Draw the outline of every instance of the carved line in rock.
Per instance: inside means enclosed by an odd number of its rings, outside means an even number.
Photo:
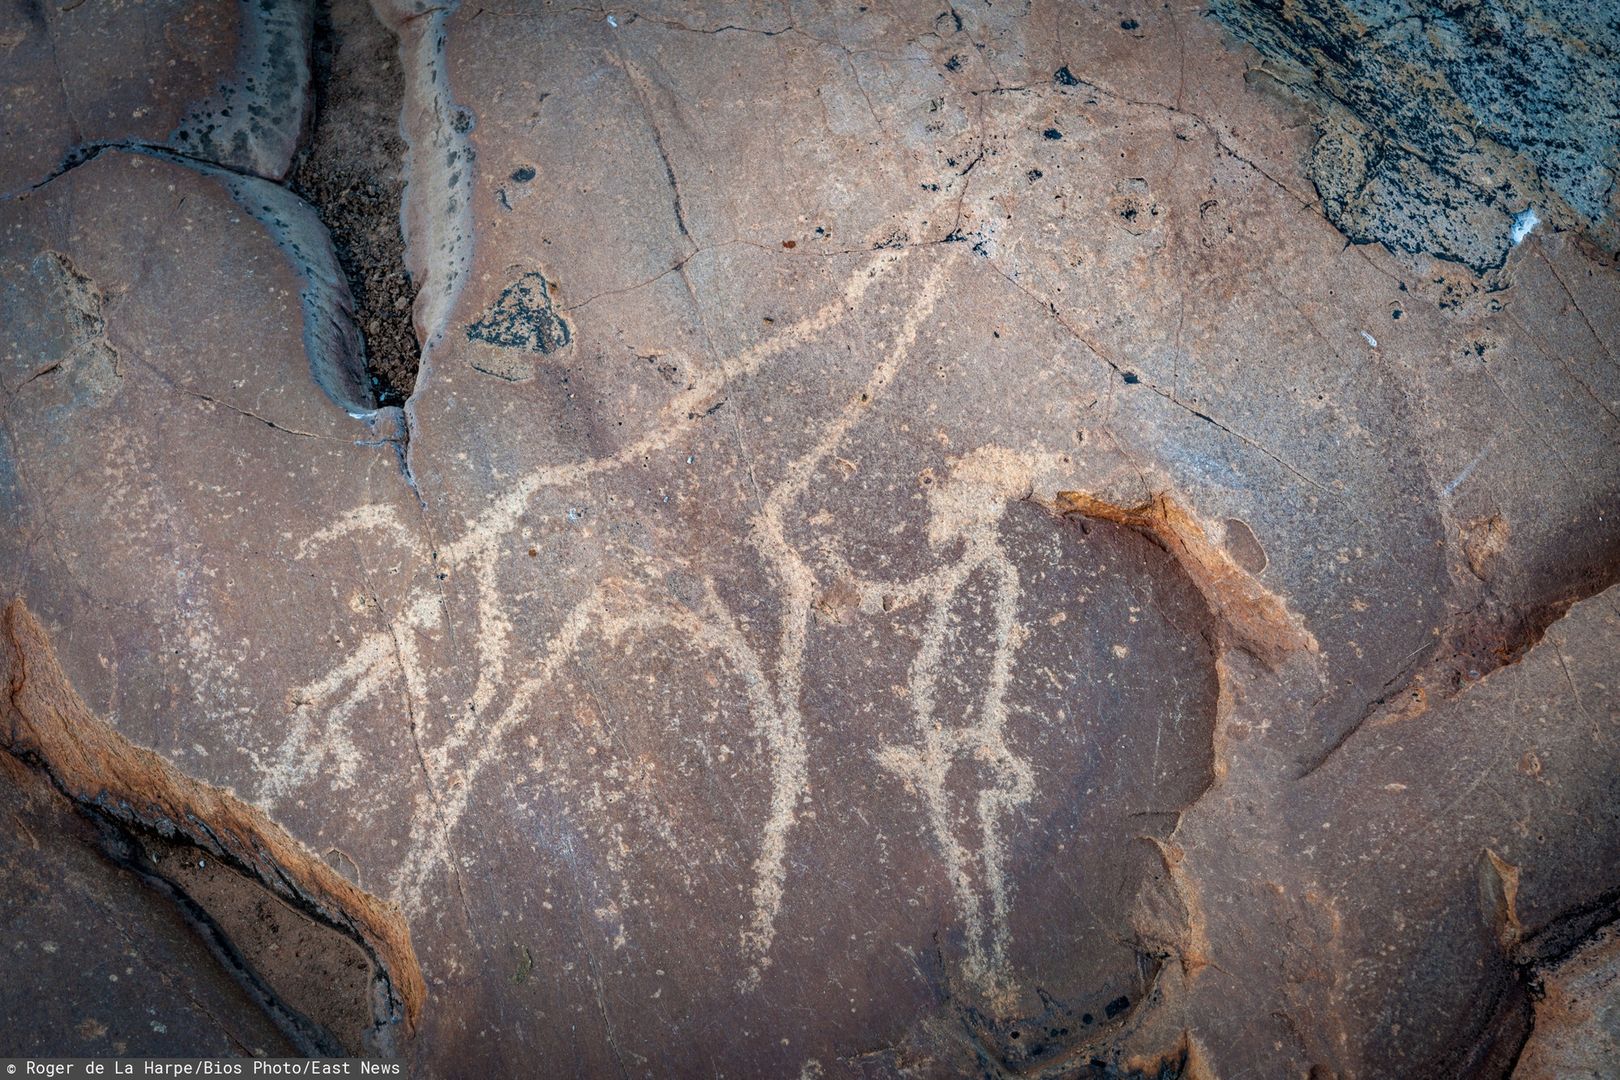
[[[20,598],[4,609],[7,693],[0,705],[0,748],[43,773],[76,808],[132,836],[147,835],[192,845],[223,861],[273,895],[354,941],[373,963],[376,995],[363,1005],[373,1021],[367,1040],[377,1052],[392,1049],[396,1024],[408,1034],[416,1028],[426,993],[405,920],[398,910],[348,882],[266,816],[228,792],[185,775],[156,754],[131,743],[90,712],[61,669],[48,635]]]
[[[920,648],[907,677],[915,719],[916,742],[908,746],[885,746],[876,753],[879,763],[920,790],[935,843],[947,865],[958,913],[967,928],[969,944],[965,975],[995,1002],[1011,1004],[1017,994],[1007,962],[1010,896],[1005,872],[1006,852],[999,821],[1034,795],[1032,763],[1012,751],[1005,741],[1005,699],[1019,637],[1014,622],[1021,593],[1019,573],[997,538],[996,527],[1007,500],[1024,493],[996,484],[995,467],[1019,469],[1009,452],[987,447],[958,461],[936,501],[928,539],[937,549],[958,540],[964,546],[959,558],[933,576],[923,596],[931,607]],[[986,569],[994,579],[992,665],[977,723],[946,729],[935,717],[936,688],[953,602],[973,574]],[[988,918],[969,876],[970,855],[955,835],[949,819],[946,779],[954,764],[970,758],[987,766],[995,781],[979,794],[980,863],[988,894]]]
[[[520,678],[510,679],[513,624],[496,575],[509,537],[537,492],[579,485],[673,446],[731,379],[752,375],[788,349],[811,343],[858,307],[868,290],[911,256],[887,252],[855,270],[839,298],[742,353],[710,365],[684,360],[696,373],[692,386],[671,398],[650,430],[608,456],[537,468],[521,478],[438,552],[436,566],[471,573],[476,593],[478,678],[468,710],[423,754],[436,788],[453,775],[458,781],[440,803],[431,835],[419,837],[394,879],[410,909],[422,909],[429,877],[455,862],[449,838],[465,816],[473,782],[500,754],[504,739],[528,720],[533,703],[588,639],[619,643],[632,636],[674,629],[697,650],[722,659],[747,687],[748,707],[769,754],[770,803],[754,868],[753,912],[741,937],[744,991],[756,987],[766,966],[784,893],[786,856],[794,822],[805,797],[805,733],[800,712],[805,644],[823,577],[788,538],[785,519],[812,479],[897,375],[933,309],[952,261],[945,255],[919,291],[881,361],[770,493],[753,521],[752,540],[776,580],[782,615],[775,663],[769,663],[747,640],[709,580],[701,603],[688,606],[660,596],[658,567],[637,567],[636,580],[606,579],[570,610]],[[987,995],[1004,998],[1012,990],[1006,964],[1009,904],[1001,821],[1033,793],[1030,767],[1004,743],[1005,697],[1017,643],[1018,577],[994,533],[1008,501],[1031,495],[1037,473],[1058,469],[1061,458],[985,448],[958,459],[931,502],[930,544],[938,549],[965,540],[957,559],[904,582],[860,582],[832,556],[828,570],[853,583],[863,606],[931,604],[928,635],[911,669],[919,738],[911,745],[880,748],[878,762],[917,786],[938,852],[948,867],[956,910],[971,939],[965,975]],[[349,659],[293,693],[301,713],[263,795],[285,796],[328,755],[342,755],[345,720],[360,702],[380,694],[398,672],[415,701],[427,700],[427,680],[413,636],[441,626],[444,615],[437,592],[424,584],[406,602],[397,627],[369,635]],[[1164,498],[1129,511],[1073,494],[1057,499],[1059,512],[1087,513],[1145,531],[1187,568],[1238,645],[1275,664],[1290,650],[1316,646],[1280,603],[1210,543],[1192,518]],[[978,720],[951,732],[935,732],[929,704],[952,599],[973,573],[986,569],[996,578],[996,655]],[[942,779],[954,759],[967,754],[989,757],[993,781],[978,797],[978,853],[970,852],[946,821]],[[426,560],[434,557],[416,529],[387,505],[364,506],[303,542],[301,558],[355,532],[387,536]],[[977,862],[989,896],[976,895],[968,868]],[[328,738],[312,745],[309,734],[318,727]]]
[[[494,497],[483,514],[466,523],[460,535],[437,549],[437,559],[445,568],[471,573],[477,587],[477,645],[479,673],[471,704],[475,713],[483,713],[506,682],[506,663],[512,636],[511,622],[496,576],[506,537],[516,528],[532,499],[542,490],[576,486],[668,448],[689,428],[688,416],[702,415],[731,379],[749,376],[786,351],[811,342],[859,304],[869,287],[903,261],[899,256],[883,256],[866,263],[851,276],[841,297],[745,351],[710,366],[683,356],[684,365],[695,374],[689,387],[673,397],[661,410],[659,421],[647,432],[608,456],[537,468]],[[402,520],[390,504],[372,504],[352,510],[345,519],[316,533],[300,544],[299,557],[309,556],[325,545],[356,532],[383,532],[424,556],[429,552],[418,529]],[[438,592],[420,591],[406,604],[406,625],[419,632],[436,624],[440,616]],[[440,756],[449,757],[460,750],[478,733],[476,716],[454,725]],[[318,692],[312,687],[308,695],[313,701]]]
[[[609,456],[536,469],[521,479],[453,541],[438,549],[439,565],[470,571],[477,591],[479,677],[465,718],[454,724],[442,743],[425,754],[440,778],[459,765],[460,784],[443,800],[436,836],[412,852],[400,880],[408,904],[420,906],[427,876],[451,860],[448,836],[464,815],[472,782],[494,758],[503,737],[528,717],[527,707],[587,634],[595,632],[609,639],[662,626],[681,629],[701,648],[729,658],[751,685],[750,706],[771,757],[771,801],[756,865],[755,912],[743,934],[742,948],[754,965],[742,981],[753,986],[767,957],[782,896],[788,836],[806,791],[804,738],[799,710],[804,645],[818,582],[804,559],[786,540],[782,515],[802,495],[817,466],[836,449],[899,369],[938,300],[949,262],[942,260],[927,280],[882,362],[770,497],[755,522],[755,540],[782,587],[785,610],[774,676],[742,635],[711,585],[701,613],[650,604],[642,597],[629,613],[617,613],[613,597],[625,587],[605,582],[566,616],[535,671],[515,684],[494,723],[480,729],[480,716],[502,696],[513,635],[511,619],[497,577],[500,555],[532,498],[542,489],[574,486],[670,447],[732,379],[750,375],[791,348],[810,343],[855,309],[874,282],[890,276],[906,257],[886,254],[858,267],[837,299],[751,348],[710,366],[687,360],[694,382],[667,403],[653,429]],[[391,631],[369,635],[348,660],[294,694],[294,700],[328,708],[321,729],[337,733],[355,705],[380,691],[397,662],[419,701],[426,681],[413,643],[394,651]],[[422,554],[417,535],[388,505],[372,505],[304,541],[301,556],[354,531],[387,532]],[[342,736],[308,747],[309,722],[301,719],[278,756],[283,765],[263,794],[273,796],[290,791],[296,769],[310,770],[342,743]],[[423,589],[406,602],[404,638],[437,626],[442,616],[437,592]]]
[[[685,607],[657,596],[658,567],[641,567],[637,581],[605,580],[566,615],[529,671],[505,694],[514,632],[496,574],[508,537],[539,490],[576,486],[671,446],[732,378],[753,375],[776,356],[817,339],[857,307],[870,286],[907,259],[890,253],[857,269],[837,300],[753,347],[710,366],[686,361],[698,372],[692,386],[667,402],[652,429],[607,457],[546,466],[525,475],[437,553],[438,566],[469,572],[475,582],[479,678],[468,710],[424,756],[436,780],[456,775],[459,783],[442,801],[432,836],[419,836],[395,880],[408,905],[421,908],[428,876],[454,861],[448,838],[466,812],[472,783],[501,752],[502,740],[528,719],[532,702],[590,637],[613,643],[657,630],[677,630],[697,648],[725,660],[748,687],[748,705],[770,754],[771,805],[754,868],[753,913],[740,943],[749,966],[739,986],[753,988],[769,964],[792,826],[805,797],[805,734],[799,709],[808,626],[821,579],[786,535],[785,514],[896,375],[938,300],[948,260],[933,270],[881,362],[770,494],[753,522],[752,538],[778,584],[782,614],[777,661],[769,665],[745,639],[709,580],[700,607]],[[936,547],[967,540],[957,560],[908,581],[854,581],[864,606],[926,602],[932,607],[927,639],[912,667],[919,741],[880,749],[877,761],[918,786],[938,852],[949,867],[956,909],[971,938],[966,976],[993,998],[1010,993],[1006,959],[1009,900],[1000,820],[1033,793],[1029,766],[1004,744],[1004,698],[1016,649],[1017,576],[994,534],[1007,501],[1031,494],[1036,472],[1056,467],[1056,460],[987,448],[959,459],[933,503],[930,542]],[[392,630],[369,634],[352,657],[296,692],[300,714],[265,797],[286,795],[331,753],[342,753],[345,721],[359,702],[380,694],[398,671],[417,701],[429,697],[413,634],[434,630],[445,619],[436,591],[423,585],[405,604],[399,649]],[[1315,642],[1281,604],[1212,545],[1192,517],[1164,498],[1127,511],[1072,492],[1056,499],[1058,511],[1100,517],[1142,530],[1177,558],[1208,597],[1235,645],[1274,665],[1297,648],[1314,652]],[[931,723],[932,685],[951,599],[977,569],[996,576],[996,657],[978,722],[941,734]],[[944,818],[943,771],[960,755],[989,755],[994,781],[978,798],[978,853],[969,853]],[[420,555],[428,554],[419,534],[387,505],[369,505],[304,541],[301,556],[352,533],[384,533]],[[968,869],[976,861],[988,887],[987,900],[974,893]],[[494,722],[480,720],[499,705]]]
[[[800,799],[808,797],[805,745],[801,710],[804,652],[819,582],[799,551],[787,540],[783,513],[801,498],[817,468],[836,450],[907,361],[921,329],[938,302],[950,260],[940,260],[913,301],[885,356],[875,367],[861,391],[851,397],[808,454],[789,466],[784,481],[767,496],[762,511],[755,517],[752,538],[778,579],[784,608],[776,669],[776,714],[764,731],[774,759],[771,811],[764,830],[762,849],[756,865],[755,910],[751,927],[744,932],[743,945],[753,964],[742,982],[746,989],[757,985],[775,934],[775,920],[782,902],[788,837]]]

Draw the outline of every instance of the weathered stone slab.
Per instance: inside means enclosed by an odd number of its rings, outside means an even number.
[[[576,9],[392,4],[379,17],[400,39],[403,235],[422,365],[404,410],[375,407],[345,273],[313,209],[238,161],[108,150],[0,207],[2,589],[28,641],[11,649],[13,688],[48,655],[73,724],[13,690],[6,744],[125,844],[213,845],[234,886],[165,877],[226,907],[262,892],[341,940],[327,998],[260,958],[248,985],[314,1014],[283,1037],[400,1052],[423,1074],[782,1075],[1498,1075],[1564,1061],[1555,993],[1592,994],[1578,948],[1615,917],[1615,697],[1620,296],[1600,213],[1548,220],[1484,265],[1347,226],[1320,177],[1320,111],[1265,83],[1265,61],[1188,3],[1107,13],[1071,6]],[[38,733],[76,730],[116,749],[69,770]],[[311,159],[332,176],[335,138],[380,98],[356,90]],[[118,773],[98,802],[99,760],[146,762]],[[201,822],[163,834],[177,804]]]

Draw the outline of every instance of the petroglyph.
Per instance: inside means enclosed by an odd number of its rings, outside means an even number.
[[[770,796],[754,869],[753,912],[741,934],[740,946],[749,966],[741,984],[755,986],[768,957],[783,896],[788,845],[798,810],[809,795],[802,702],[804,656],[814,602],[823,585],[807,559],[787,538],[786,519],[820,465],[832,456],[905,363],[941,295],[949,258],[933,268],[867,378],[766,498],[753,522],[753,541],[780,589],[781,618],[775,659],[765,657],[748,641],[711,580],[705,582],[701,602],[688,606],[660,597],[653,588],[661,568],[642,566],[640,580],[605,580],[571,610],[537,654],[513,671],[513,619],[498,579],[499,563],[526,508],[541,490],[574,487],[674,444],[691,416],[702,416],[729,381],[751,375],[792,348],[808,345],[857,308],[873,283],[892,277],[907,255],[885,254],[856,270],[837,299],[738,355],[707,366],[683,356],[692,383],[667,403],[653,428],[610,455],[537,469],[525,475],[455,539],[439,547],[433,567],[470,575],[476,590],[476,647],[480,671],[470,701],[423,751],[434,787],[449,788],[439,805],[439,826],[410,854],[396,882],[407,905],[420,907],[428,878],[453,860],[449,836],[466,812],[472,784],[499,753],[502,740],[529,719],[533,702],[586,640],[616,642],[664,628],[682,634],[697,650],[721,659],[747,686],[748,705],[768,760]],[[358,703],[391,690],[397,669],[414,701],[429,699],[414,637],[440,625],[439,593],[424,584],[391,629],[372,632],[339,666],[292,694],[297,717],[260,796],[266,800],[284,797],[329,757],[343,775],[347,720]],[[326,545],[358,531],[386,535],[431,559],[427,544],[388,506],[371,504],[304,543],[302,553],[313,557]],[[986,814],[999,816],[998,795],[987,797]],[[320,745],[311,741],[316,726],[326,734]],[[999,861],[987,856],[999,881]]]
[[[950,558],[906,581],[858,580],[825,543],[803,550],[789,538],[791,517],[816,476],[871,411],[908,361],[939,303],[952,259],[945,256],[927,273],[891,336],[873,347],[878,357],[866,377],[765,496],[752,520],[750,538],[775,586],[779,615],[771,656],[752,643],[711,578],[702,580],[701,596],[678,601],[658,584],[667,568],[648,559],[628,577],[606,577],[573,606],[532,657],[515,658],[513,618],[497,572],[523,514],[539,491],[576,487],[677,443],[691,416],[701,416],[729,381],[754,374],[790,349],[811,344],[857,308],[874,283],[893,277],[909,253],[886,253],[853,273],[838,298],[745,351],[707,366],[682,356],[692,382],[665,405],[655,426],[610,455],[536,469],[524,475],[454,539],[437,547],[436,570],[470,575],[475,587],[477,677],[470,702],[425,726],[423,757],[438,798],[436,823],[423,832],[395,878],[407,909],[421,911],[433,875],[455,867],[453,833],[466,815],[475,781],[502,756],[505,740],[532,720],[534,706],[587,643],[624,645],[667,630],[738,678],[763,752],[768,796],[752,871],[751,910],[739,935],[742,990],[756,988],[766,967],[787,888],[787,863],[795,822],[810,798],[804,714],[805,660],[816,602],[833,579],[853,584],[863,610],[924,605],[928,622],[909,675],[916,741],[868,750],[918,798],[937,855],[945,864],[969,946],[964,976],[994,1000],[1015,993],[1007,963],[1009,902],[1005,841],[1008,817],[1034,791],[1031,767],[1005,741],[1006,697],[1018,644],[1019,576],[995,532],[1008,501],[1031,495],[1038,478],[1062,475],[1063,457],[988,447],[955,458],[949,479],[930,494],[929,546]],[[424,583],[389,629],[369,633],[343,663],[293,693],[296,719],[260,797],[284,798],[328,759],[344,776],[347,720],[359,702],[391,692],[401,679],[414,702],[430,700],[416,638],[442,625],[441,596]],[[936,679],[952,661],[953,604],[976,573],[994,581],[993,663],[974,719],[949,729],[935,715]],[[313,537],[302,547],[306,556],[353,532],[388,536],[431,560],[428,545],[389,507],[373,504]],[[974,801],[972,837],[960,837],[944,784],[953,766],[971,759],[990,777]]]
[[[755,909],[752,924],[744,934],[744,949],[756,962],[743,984],[756,985],[774,934],[775,917],[781,906],[788,834],[793,824],[795,806],[805,793],[805,750],[800,707],[804,655],[813,602],[819,591],[817,578],[799,551],[787,539],[783,522],[786,509],[803,494],[816,468],[830,457],[907,359],[925,320],[932,316],[943,282],[944,263],[931,274],[888,348],[887,356],[876,365],[861,392],[851,397],[808,454],[789,466],[786,480],[771,493],[754,522],[754,541],[772,568],[782,592],[783,611],[777,668],[775,714],[763,729],[773,757],[773,779],[770,815],[765,825],[762,849],[756,864]]]
[[[925,806],[934,841],[947,865],[958,913],[968,930],[967,974],[993,1000],[1011,1003],[1016,993],[1007,964],[1009,891],[1002,827],[1006,816],[1033,796],[1034,778],[1029,760],[1014,753],[1004,739],[1008,716],[1005,699],[1020,634],[1016,617],[1021,590],[1018,571],[997,538],[996,528],[1007,500],[1031,493],[1034,481],[1029,465],[1007,450],[987,447],[957,460],[947,481],[931,492],[930,544],[937,549],[960,542],[963,552],[946,570],[930,576],[921,598],[930,606],[923,642],[910,670],[909,686],[917,739],[909,746],[886,746],[877,752],[878,761],[914,788]],[[974,722],[947,728],[936,712],[936,683],[951,633],[953,604],[969,579],[983,570],[994,580],[991,672]],[[974,887],[971,870],[972,855],[956,834],[945,782],[952,767],[967,758],[978,762],[992,780],[978,794],[976,813],[979,836],[979,869],[988,895],[982,898]]]
[[[661,405],[646,428],[607,453],[524,471],[454,535],[429,544],[416,525],[385,504],[362,507],[302,545],[305,558],[357,533],[406,548],[418,565],[419,581],[404,603],[337,665],[292,693],[293,722],[260,794],[266,800],[287,798],[323,768],[348,782],[352,747],[347,729],[359,703],[404,692],[418,707],[412,721],[424,774],[414,841],[392,876],[395,893],[410,912],[425,913],[438,875],[462,872],[456,837],[483,778],[509,757],[509,743],[562,693],[561,673],[602,646],[638,651],[660,638],[673,639],[738,686],[759,748],[755,776],[764,793],[740,930],[738,989],[755,990],[771,965],[778,918],[790,893],[789,868],[795,829],[813,801],[805,711],[806,665],[818,604],[836,584],[865,616],[916,608],[922,619],[905,680],[910,737],[877,739],[860,750],[914,799],[928,847],[941,863],[964,947],[959,977],[995,1008],[1012,1007],[1021,991],[1013,974],[1008,832],[1037,792],[1033,762],[1010,743],[1008,695],[1020,645],[1029,632],[1017,622],[1023,584],[998,530],[1010,502],[1033,497],[1058,517],[1077,508],[1057,498],[1073,467],[1063,454],[984,446],[949,459],[949,473],[927,493],[927,557],[915,573],[896,580],[867,580],[838,555],[833,519],[801,520],[804,499],[909,363],[961,257],[952,252],[886,251],[856,269],[831,301],[739,353],[712,360],[667,351],[689,380]],[[912,271],[901,318],[885,338],[869,343],[864,373],[775,478],[760,485],[747,536],[771,593],[766,626],[731,609],[715,579],[700,573],[693,588],[670,590],[668,557],[623,552],[545,633],[517,633],[520,612],[502,573],[526,516],[542,491],[583,502],[595,484],[656,454],[677,450],[735,381],[753,376],[794,350],[812,346],[859,311],[875,285],[903,285],[902,267]],[[427,638],[468,625],[477,670],[465,701],[434,693],[422,657]],[[963,711],[949,716],[940,706],[941,678],[967,671],[966,634],[978,630],[991,657]],[[619,883],[615,911],[632,906],[623,852],[598,854]],[[472,597],[472,607],[450,624],[442,580],[449,575]],[[578,792],[584,810],[608,806],[595,777]],[[969,616],[970,587],[986,589],[985,612]],[[624,941],[624,919],[615,916],[614,941]]]
[[[438,627],[441,614],[435,596],[419,597],[406,612],[404,635],[393,627],[365,635],[344,661],[317,680],[293,691],[288,697],[292,722],[273,762],[255,761],[264,778],[259,800],[269,807],[321,771],[336,777],[339,787],[352,787],[357,775],[359,754],[347,731],[347,722],[355,707],[388,687],[397,674],[414,700],[425,698],[427,677],[421,661],[415,633]],[[315,739],[317,719],[324,737]]]

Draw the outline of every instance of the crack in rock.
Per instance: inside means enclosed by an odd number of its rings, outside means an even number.
[[[335,932],[363,954],[376,976],[364,990],[362,1040],[368,1053],[386,1052],[395,1045],[395,1030],[415,1028],[426,993],[406,922],[398,909],[354,886],[263,814],[230,793],[183,774],[155,753],[134,745],[91,713],[61,670],[48,634],[20,598],[9,603],[3,613],[7,692],[0,702],[0,748],[44,773],[60,793],[123,836],[129,857],[149,873],[152,863],[200,851],[199,861],[222,860],[242,879],[239,883],[191,873],[191,868],[164,872],[161,876],[190,895],[229,893],[211,916],[220,923],[219,908],[250,907],[234,920],[241,947],[257,913],[250,888]],[[262,972],[278,966],[267,944],[251,965]],[[355,1015],[353,1001],[337,1004],[342,1015]]]
[[[312,205],[330,234],[334,250],[353,297],[354,316],[365,342],[367,378],[379,406],[403,406],[414,388],[420,350],[410,314],[417,290],[405,266],[400,210],[404,189],[402,164],[407,149],[398,127],[405,86],[395,37],[373,14],[367,0],[332,0],[318,5],[314,41],[313,122],[310,133],[289,178],[289,186]]]

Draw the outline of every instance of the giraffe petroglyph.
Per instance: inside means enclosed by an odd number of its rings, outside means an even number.
[[[471,577],[476,595],[476,681],[470,706],[437,723],[421,749],[434,807],[394,878],[396,894],[409,911],[423,911],[429,879],[455,866],[450,836],[465,817],[474,780],[498,759],[504,740],[531,720],[536,701],[586,642],[622,643],[657,631],[672,631],[739,677],[767,761],[769,797],[753,868],[752,909],[739,934],[743,991],[756,987],[767,966],[783,899],[791,832],[810,795],[803,702],[805,654],[815,602],[825,586],[826,555],[816,564],[788,538],[788,519],[815,476],[870,411],[908,360],[941,297],[954,257],[943,254],[927,273],[866,378],[765,496],[750,521],[750,540],[775,583],[779,616],[773,657],[748,640],[712,579],[703,579],[700,599],[681,601],[656,587],[661,568],[646,564],[626,576],[606,576],[568,610],[532,658],[514,659],[512,623],[497,575],[499,562],[532,499],[542,490],[573,488],[674,445],[685,429],[681,419],[703,413],[729,381],[754,374],[791,349],[811,343],[858,309],[873,284],[894,276],[912,253],[887,252],[856,270],[837,298],[747,350],[696,369],[691,385],[671,399],[652,428],[611,455],[534,469],[493,499],[455,538],[437,547],[438,565]],[[1035,473],[1056,461],[991,448],[959,458],[948,481],[932,496],[930,542],[935,549],[961,549],[954,560],[905,583],[859,583],[866,608],[881,590],[902,605],[928,604],[927,632],[911,671],[917,741],[880,748],[876,758],[920,795],[931,839],[949,869],[954,903],[970,941],[967,975],[991,992],[1005,992],[1008,888],[1001,831],[1010,811],[1031,797],[1031,767],[1005,743],[1005,696],[1017,641],[1018,574],[995,535],[1006,501],[1029,493]],[[325,755],[343,753],[345,724],[357,705],[402,679],[413,701],[431,700],[417,638],[447,621],[438,592],[420,585],[388,628],[369,633],[338,665],[295,691],[296,719],[258,795],[271,804],[311,778]],[[945,731],[933,719],[934,678],[942,663],[953,596],[980,569],[995,580],[993,668],[976,723]],[[978,868],[989,899],[978,896],[969,870],[975,859],[949,821],[943,787],[945,774],[965,754],[987,765],[992,781],[977,798]],[[426,557],[429,545],[390,506],[360,507],[302,544],[302,555],[356,532],[388,537]]]

